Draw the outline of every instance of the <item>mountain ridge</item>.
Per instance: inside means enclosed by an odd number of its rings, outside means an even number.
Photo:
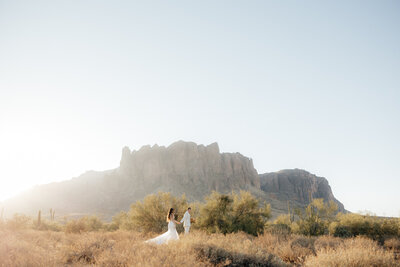
[[[138,150],[131,150],[127,147],[122,148],[120,167],[104,171],[88,171],[79,176],[68,180],[36,186],[27,192],[3,202],[7,212],[19,212],[29,214],[34,214],[40,209],[45,211],[51,208],[57,210],[58,215],[71,215],[99,214],[109,219],[116,213],[122,210],[128,210],[130,205],[135,201],[143,199],[146,195],[162,191],[170,192],[175,195],[185,194],[189,201],[202,201],[204,197],[213,191],[224,193],[229,193],[233,191],[248,190],[257,197],[271,203],[273,214],[277,215],[286,212],[288,199],[295,206],[303,207],[311,200],[307,197],[310,191],[312,197],[323,197],[326,201],[333,200],[338,204],[340,210],[344,212],[344,206],[333,195],[327,179],[314,175],[306,171],[297,169],[261,174],[254,168],[252,159],[246,157],[239,153],[221,153],[217,143],[212,143],[206,146],[180,140],[168,146],[148,145],[143,146]]]

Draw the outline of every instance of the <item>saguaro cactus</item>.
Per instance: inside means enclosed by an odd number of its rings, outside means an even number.
[[[40,226],[41,224],[41,210],[38,211],[37,225]]]
[[[54,211],[51,207],[50,212],[50,220],[53,221],[54,221],[55,215],[55,209]]]

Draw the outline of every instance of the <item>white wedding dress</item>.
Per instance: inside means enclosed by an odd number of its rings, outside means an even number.
[[[145,241],[146,243],[161,244],[166,244],[171,240],[178,240],[179,238],[176,228],[176,224],[172,221],[171,220],[168,224],[168,231],[161,235],[149,240]]]

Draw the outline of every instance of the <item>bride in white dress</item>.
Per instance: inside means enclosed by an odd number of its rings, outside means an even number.
[[[176,224],[181,224],[181,223],[175,220],[174,208],[171,208],[168,213],[167,217],[168,227],[168,231],[161,235],[149,240],[145,241],[146,243],[161,244],[166,244],[171,240],[178,240],[179,238],[176,228]]]

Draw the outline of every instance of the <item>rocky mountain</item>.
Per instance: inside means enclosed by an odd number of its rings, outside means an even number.
[[[260,176],[261,190],[270,198],[276,199],[285,202],[289,201],[298,206],[306,206],[314,198],[322,198],[327,201],[334,201],[338,206],[339,211],[345,211],[343,204],[335,198],[327,179],[322,177],[319,177],[304,170],[296,169],[292,169],[288,170],[283,170],[276,172],[261,174]]]
[[[305,206],[309,201],[309,192],[315,197],[321,197],[327,200],[335,200],[344,211],[343,205],[335,199],[326,179],[311,174],[301,170],[287,170],[259,175],[253,165],[252,160],[238,153],[220,153],[217,142],[206,146],[190,142],[178,141],[167,147],[156,145],[152,146],[144,146],[137,151],[131,151],[127,146],[123,149],[119,168],[101,172],[89,171],[76,178],[66,181],[37,186],[26,192],[3,203],[7,215],[16,212],[28,214],[36,213],[39,209],[43,211],[55,209],[58,215],[77,216],[87,214],[97,214],[102,215],[107,219],[121,210],[128,210],[130,205],[135,201],[143,199],[146,195],[160,191],[170,192],[175,195],[186,194],[188,201],[201,201],[213,190],[224,193],[241,190],[248,190],[258,197],[271,203],[274,215],[287,211],[287,199],[297,206]]]

